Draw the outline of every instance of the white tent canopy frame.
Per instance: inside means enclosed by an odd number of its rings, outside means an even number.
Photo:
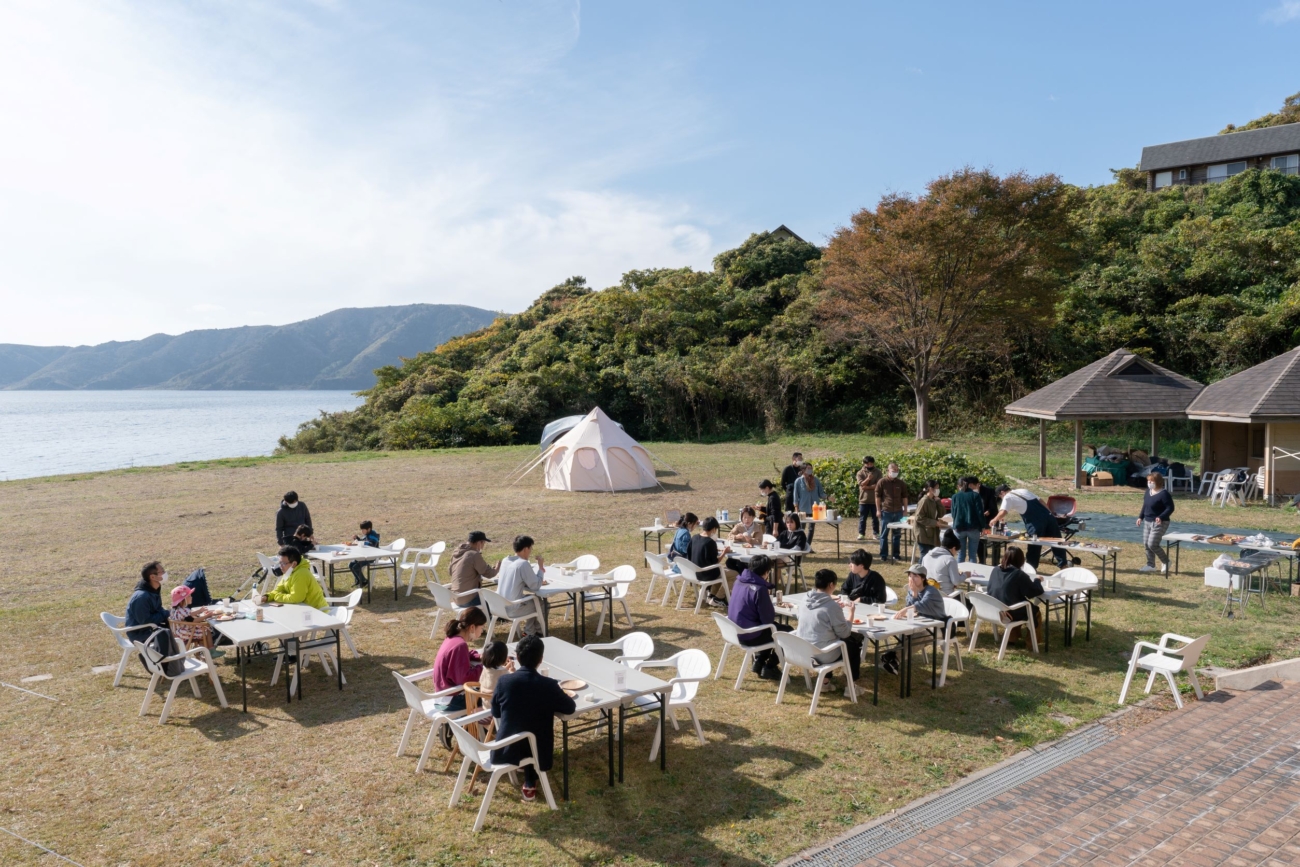
[[[550,489],[596,491],[641,490],[652,487],[664,488],[656,479],[652,462],[658,459],[629,435],[597,406],[575,427],[548,447],[511,480],[515,485],[537,467],[545,465],[546,485]],[[616,458],[617,466],[610,466],[610,450],[616,450],[626,455],[628,460]],[[596,469],[603,471],[603,478],[597,483]],[[643,461],[638,452],[647,456]]]

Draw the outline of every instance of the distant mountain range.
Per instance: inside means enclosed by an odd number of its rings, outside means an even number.
[[[415,304],[402,306],[340,309],[315,318],[282,326],[258,326],[192,331],[176,336],[158,334],[139,340],[73,347],[44,347],[0,343],[0,390],[138,389],[251,390],[314,389],[362,390],[375,385],[374,370],[433,348],[451,338],[488,326],[498,315],[490,311],[462,305]]]

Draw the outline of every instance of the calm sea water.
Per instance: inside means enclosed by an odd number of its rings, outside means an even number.
[[[300,423],[316,416],[322,410],[331,412],[355,408],[362,400],[344,391],[190,391],[136,390],[128,391],[0,391],[0,480],[228,457],[270,455],[280,436],[294,433]]]

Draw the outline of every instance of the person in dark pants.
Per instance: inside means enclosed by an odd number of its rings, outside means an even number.
[[[133,641],[145,641],[154,628],[166,628],[169,623],[169,612],[163,605],[161,598],[161,586],[166,574],[161,563],[156,560],[142,566],[140,580],[135,587],[126,607],[124,627],[130,631],[127,637]]]
[[[284,496],[276,515],[275,530],[278,548],[291,543],[296,530],[301,525],[312,525],[310,513],[306,504],[300,501],[296,491],[289,491]]]
[[[760,491],[766,500],[766,534],[776,535],[780,528],[784,511],[780,494],[775,491],[773,483],[765,478],[759,485]]]
[[[881,524],[879,559],[883,563],[890,562],[892,549],[892,559],[897,562],[900,558],[901,531],[896,529],[892,531],[887,529],[890,524],[903,521],[907,516],[908,494],[907,484],[900,478],[900,471],[897,463],[892,462],[888,465],[886,476],[876,484],[876,502]]]
[[[993,486],[981,483],[977,478],[971,476],[970,489],[978,493],[981,499],[985,526],[991,526],[994,517],[999,510],[997,498]],[[980,564],[985,564],[987,555],[987,544],[985,539],[981,536],[978,547],[977,556]]]
[[[1026,527],[1026,531],[1030,537],[1061,539],[1061,531],[1056,518],[1033,493],[1025,489],[1012,489],[1007,485],[1001,485],[996,492],[1001,496],[1001,507],[992,523],[1003,522],[1010,511],[1018,514]],[[1025,560],[1037,570],[1040,561],[1041,545],[1029,544]],[[1058,569],[1064,569],[1068,564],[1067,554],[1059,548],[1052,548],[1052,555]]]
[[[791,464],[782,471],[781,480],[782,490],[785,497],[785,512],[796,511],[794,497],[794,483],[803,475],[803,456],[801,452],[793,452]]]
[[[689,561],[702,571],[701,580],[711,580],[721,576],[725,579],[725,575],[722,570],[721,558],[716,539],[719,524],[713,516],[707,516],[702,520],[700,533],[691,539],[688,557]],[[708,598],[708,604],[715,607],[728,607],[724,592],[714,585]]]
[[[545,645],[540,636],[528,635],[519,642],[516,649],[517,671],[500,678],[495,687],[491,704],[492,716],[499,720],[497,738],[502,739],[524,732],[532,733],[536,741],[537,767],[525,766],[522,796],[525,802],[535,801],[539,772],[549,772],[553,763],[554,739],[554,716],[575,713],[576,702],[562,690],[556,680],[538,674],[537,668],[543,660]],[[528,740],[522,740],[492,752],[493,762],[516,763],[532,756]]]
[[[373,529],[372,521],[367,520],[360,523],[360,531],[349,544],[371,547],[378,547],[380,542],[380,534]],[[355,587],[364,587],[368,585],[368,579],[363,568],[374,562],[373,560],[354,560],[348,565],[354,576]]]
[[[993,569],[989,579],[988,594],[1009,606],[1042,596],[1045,590],[1039,578],[1031,578],[1023,570],[1026,560],[1025,553],[1015,546],[1008,546],[1003,556],[1001,564]],[[1033,611],[1035,630],[1036,634],[1040,616],[1037,607],[1030,606],[1009,612],[1008,615],[1013,623],[1026,623],[1029,618],[1029,610]],[[1025,637],[1026,646],[1030,644],[1027,633]]]
[[[862,467],[855,476],[859,492],[859,508],[858,541],[864,540],[867,520],[870,519],[872,525],[873,537],[879,535],[880,525],[876,509],[875,496],[876,486],[882,478],[882,474],[876,466],[874,456],[865,456]]]
[[[770,594],[774,588],[765,580],[772,567],[772,559],[760,554],[752,557],[748,566],[738,577],[729,603],[728,618],[742,629],[768,625],[780,631],[790,631],[790,627],[775,622],[775,612]],[[774,649],[765,649],[755,653],[751,669],[763,679],[780,680],[779,660]],[[759,645],[773,643],[773,634],[771,630],[739,635],[740,643],[747,645]]]

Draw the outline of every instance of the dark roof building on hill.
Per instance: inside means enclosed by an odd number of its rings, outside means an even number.
[[[1156,452],[1158,445],[1158,419],[1186,419],[1188,407],[1204,387],[1200,383],[1166,369],[1125,349],[1118,349],[1108,355],[1008,405],[1004,410],[1009,414],[1040,419],[1039,440],[1040,475],[1046,476],[1046,421],[1073,421],[1075,432],[1075,487],[1081,485],[1080,468],[1082,461],[1082,423],[1086,420],[1151,420],[1151,454]]]
[[[1140,170],[1148,173],[1148,190],[1157,190],[1168,186],[1220,182],[1250,168],[1270,168],[1289,174],[1300,174],[1300,123],[1294,123],[1145,147],[1142,152]]]
[[[783,224],[770,232],[770,237],[779,240],[789,238],[805,243],[807,242]]]

